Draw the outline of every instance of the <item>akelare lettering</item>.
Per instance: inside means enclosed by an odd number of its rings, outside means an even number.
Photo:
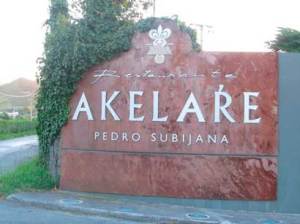
[[[114,91],[109,97],[106,91],[100,91],[98,96],[101,96],[100,105],[101,111],[100,120],[105,121],[109,115],[112,116],[113,120],[118,121],[125,119],[135,122],[143,122],[146,116],[142,115],[137,115],[136,111],[143,108],[143,103],[148,103],[150,102],[137,103],[142,101],[143,96],[145,95],[144,91],[138,90],[140,91],[130,91],[127,93],[123,93],[120,91]],[[214,111],[210,112],[214,114],[213,123],[220,123],[222,119],[228,120],[231,123],[235,123],[236,119],[230,109],[231,104],[232,106],[232,98],[230,94],[224,90],[224,86],[222,83],[214,93],[213,99]],[[187,115],[190,114],[196,116],[198,122],[201,123],[208,122],[205,118],[201,103],[192,91],[187,97],[176,118],[176,122],[184,122]],[[240,95],[243,97],[243,118],[241,122],[252,124],[257,124],[261,122],[261,117],[254,117],[253,113],[258,109],[258,105],[251,103],[254,99],[259,97],[260,93],[258,92],[244,92]],[[83,91],[71,120],[78,120],[80,114],[82,113],[89,120],[94,120],[97,115],[93,114],[89,103],[85,93]],[[159,101],[159,91],[152,91],[152,116],[151,118],[153,122],[168,122],[169,116],[163,113],[158,109],[160,108]],[[129,104],[128,108],[129,114],[129,118],[121,118],[113,107],[112,104],[119,99],[120,94],[128,94]]]

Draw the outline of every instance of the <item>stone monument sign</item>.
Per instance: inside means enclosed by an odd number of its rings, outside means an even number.
[[[111,60],[92,68],[86,72],[70,102],[70,118],[62,131],[61,152],[61,188],[79,191],[193,198],[253,200],[275,200],[277,189],[277,151],[278,101],[277,97],[278,85],[278,57],[276,53],[198,52],[193,50],[190,36],[181,30],[173,21],[158,21],[157,26],[148,32],[135,34],[130,50]]]

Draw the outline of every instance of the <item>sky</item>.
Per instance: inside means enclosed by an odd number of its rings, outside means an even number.
[[[209,51],[268,51],[265,44],[266,41],[274,39],[277,31],[277,27],[288,27],[300,30],[300,19],[299,12],[300,0],[156,0],[156,16],[169,16],[178,15],[179,19],[189,24],[211,26],[204,29],[203,44],[203,49]],[[45,32],[45,28],[43,25],[48,17],[49,0],[2,0],[0,4],[0,84],[6,83],[18,78],[22,77],[34,80],[38,71],[36,60],[42,55]],[[148,15],[153,14],[149,11]]]

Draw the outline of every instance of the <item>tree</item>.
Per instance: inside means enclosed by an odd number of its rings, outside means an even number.
[[[48,28],[44,48],[44,53],[43,57],[40,61],[40,73],[38,80],[40,85],[37,98],[37,118],[38,122],[37,129],[39,140],[40,159],[46,165],[48,165],[50,147],[58,137],[63,126],[68,121],[69,111],[68,105],[70,98],[76,89],[78,82],[86,71],[93,66],[104,62],[111,59],[121,53],[130,49],[132,38],[135,32],[147,32],[151,29],[156,28],[155,22],[156,18],[150,18],[137,22],[141,17],[141,13],[149,4],[153,0],[73,0],[72,8],[81,13],[81,18],[72,18],[69,12],[68,0],[51,0],[50,11],[50,17],[46,24]],[[179,28],[190,36],[195,50],[200,46],[196,42],[196,32],[181,22],[176,20]]]
[[[69,20],[69,16],[68,5],[67,0],[53,0],[51,1],[50,10],[50,17],[47,22],[47,23],[52,31],[56,29],[54,28],[61,26],[61,25]]]
[[[43,57],[40,61],[40,74],[38,78],[40,86],[37,98],[38,125],[37,126],[37,132],[39,139],[40,159],[46,166],[49,158],[49,147],[59,135],[61,129],[68,119],[69,111],[68,104],[71,96],[75,90],[78,82],[86,70],[96,64],[101,63],[129,49],[134,32],[135,26],[135,21],[140,18],[142,6],[150,0],[74,0],[72,7],[77,8],[82,15],[79,19],[72,18],[69,12],[68,0],[51,0],[50,9],[50,17],[46,24],[48,29],[46,34],[46,38]]]
[[[279,51],[279,50],[287,52],[300,52],[300,32],[296,30],[289,28],[280,27],[279,30],[279,32],[276,37],[275,40],[267,42],[267,44],[269,47],[271,49],[275,51]]]

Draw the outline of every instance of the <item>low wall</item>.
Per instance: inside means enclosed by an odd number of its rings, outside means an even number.
[[[278,185],[277,200],[273,201],[233,201],[211,200],[181,200],[179,203],[189,205],[195,205],[201,207],[219,209],[242,210],[270,212],[300,213],[300,148],[299,144],[300,132],[300,101],[298,98],[300,95],[300,54],[288,53],[280,53],[279,56],[279,154]],[[176,200],[169,200],[168,198],[167,203],[176,203]]]
[[[299,86],[300,82],[300,54],[284,53],[280,53],[279,56],[279,154],[278,185],[277,200],[273,201],[255,201],[209,200],[187,199],[160,198],[158,199],[165,203],[190,205],[208,208],[238,210],[260,211],[271,212],[300,213],[300,155],[300,148],[298,145],[298,140],[300,136],[300,122],[299,118],[300,112],[300,102],[298,98],[300,95],[300,90]],[[50,164],[51,172],[56,179],[58,179],[60,175],[59,142],[56,141],[55,146],[51,148],[51,160]],[[152,200],[149,196],[147,200]]]

